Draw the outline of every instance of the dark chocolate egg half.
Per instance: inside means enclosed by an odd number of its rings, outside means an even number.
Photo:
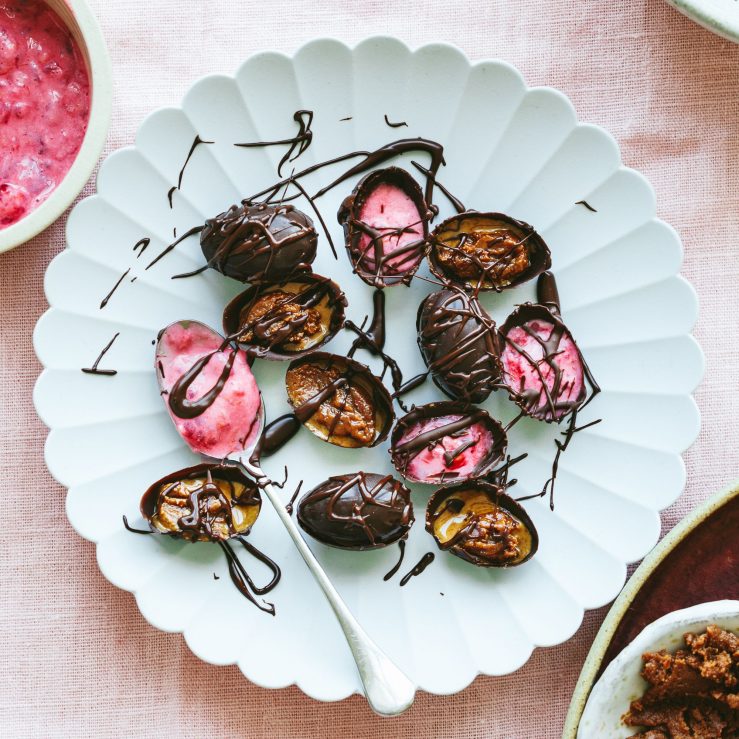
[[[435,492],[428,502],[426,514],[426,529],[435,539],[440,549],[448,551],[458,557],[478,566],[506,568],[519,565],[528,560],[535,554],[538,547],[538,534],[533,523],[523,507],[494,484],[481,481],[469,481],[450,488],[443,488]]]
[[[149,487],[142,497],[140,505],[141,513],[153,532],[193,541],[222,541],[235,536],[248,534],[256,520],[261,508],[261,496],[257,484],[236,467],[207,464],[200,464],[167,475]]]
[[[452,399],[475,403],[483,402],[493,389],[500,376],[500,366],[495,323],[475,298],[458,289],[448,288],[429,294],[421,303],[417,318],[418,342],[421,353],[436,385]]]
[[[293,359],[313,351],[330,341],[342,326],[344,321],[344,310],[347,304],[344,294],[336,283],[328,278],[310,273],[277,283],[253,286],[235,297],[226,307],[223,314],[223,324],[226,335],[234,337],[238,344],[251,356],[274,360]]]
[[[528,416],[548,422],[558,422],[584,404],[590,391],[597,392],[598,388],[583,357],[570,332],[557,314],[544,305],[525,303],[511,313],[499,330],[501,351],[502,381],[507,386],[510,396]]]
[[[263,204],[231,206],[231,208],[206,222],[200,237],[201,248],[209,266],[226,275],[243,282],[259,283],[280,281],[308,271],[316,256],[317,234],[312,221],[307,215],[288,204],[272,205]]]
[[[397,421],[392,433],[390,451],[394,466],[403,477],[412,482],[440,485],[449,485],[485,475],[503,460],[507,446],[507,438],[504,428],[484,410],[467,404],[449,401],[442,401],[416,407]]]
[[[394,412],[390,395],[380,379],[373,375],[367,366],[347,357],[321,352],[317,352],[295,360],[289,365],[286,375],[286,383],[288,399],[298,419],[316,436],[334,445],[351,448],[375,446],[387,437],[394,419]]]
[[[303,496],[298,505],[297,518],[301,527],[314,538],[328,545],[341,548],[360,550],[383,547],[393,543],[406,535],[414,521],[413,510],[409,489],[399,481],[389,475],[382,476],[377,474],[359,472],[352,474],[333,476]]]
[[[407,282],[417,270],[427,251],[428,225],[432,216],[419,185],[409,173],[399,167],[389,167],[371,172],[361,179],[353,191],[343,202],[338,213],[338,222],[344,226],[346,248],[355,272],[366,283],[379,288]]]
[[[491,290],[501,290],[514,287],[536,276],[551,266],[551,257],[549,248],[532,226],[501,213],[468,211],[448,218],[437,226],[431,235],[428,256],[431,271],[442,280],[470,289]]]

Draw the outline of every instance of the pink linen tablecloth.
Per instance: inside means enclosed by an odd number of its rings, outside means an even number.
[[[739,265],[739,49],[698,27],[659,0],[633,0],[613,3],[570,0],[492,2],[488,0],[391,2],[387,0],[263,0],[249,3],[218,0],[91,0],[109,44],[115,75],[114,109],[107,151],[131,143],[141,118],[160,105],[176,104],[194,79],[209,72],[232,72],[248,55],[267,48],[290,52],[314,36],[332,35],[353,43],[370,34],[392,33],[413,46],[439,40],[458,44],[471,58],[500,57],[518,66],[530,84],[556,86],[572,99],[581,119],[606,127],[620,143],[625,163],[645,173],[656,189],[659,215],[679,230],[685,243],[684,272],[701,295],[701,315],[695,332],[707,355],[707,374],[696,396],[703,415],[703,432],[687,455],[688,481],[686,493],[663,516],[664,532],[713,492],[739,476],[739,397],[736,367],[739,362],[738,270]],[[538,651],[520,672],[503,678],[479,678],[463,693],[450,697],[419,696],[413,709],[394,721],[375,718],[360,697],[325,706],[307,698],[296,688],[269,692],[249,684],[235,667],[217,668],[198,661],[179,636],[160,633],[144,622],[131,595],[114,588],[98,572],[93,545],[80,539],[65,521],[63,488],[47,474],[42,456],[46,430],[34,413],[30,394],[39,369],[30,340],[35,321],[46,308],[42,285],[45,266],[64,246],[62,220],[26,246],[0,257],[0,557],[0,735],[7,737],[441,737],[539,739],[559,736],[572,688],[605,609],[587,614],[579,633],[565,645]]]

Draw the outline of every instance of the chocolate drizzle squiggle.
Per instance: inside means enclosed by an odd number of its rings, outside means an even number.
[[[220,353],[220,349],[200,357],[175,383],[171,389],[168,401],[169,406],[175,416],[184,419],[194,418],[205,412],[215,401],[222,391],[230,375],[238,351],[233,349],[225,364],[221,373],[214,386],[198,399],[190,401],[187,397],[187,390],[214,355]]]
[[[428,566],[434,561],[436,555],[432,552],[425,553],[417,564],[402,578],[399,584],[401,588],[406,585],[412,578],[418,576],[423,573]]]
[[[141,514],[150,526],[150,531],[132,528],[124,515],[123,523],[126,530],[139,534],[160,534],[191,541],[210,541],[218,544],[226,557],[231,579],[243,596],[263,611],[275,615],[274,604],[258,602],[254,595],[263,595],[274,589],[281,579],[281,570],[273,560],[245,539],[258,516],[261,505],[259,486],[238,468],[201,464],[169,475],[151,486],[141,499]],[[249,554],[262,563],[271,571],[271,579],[263,586],[256,585],[229,543],[233,540],[240,543]],[[238,520],[233,516],[236,506],[242,511]]]
[[[138,260],[140,257],[149,245],[151,241],[151,239],[147,237],[144,237],[137,242],[133,247],[133,251],[138,252],[136,256]]]
[[[278,176],[281,176],[282,167],[288,162],[294,161],[303,154],[310,145],[313,137],[313,133],[311,129],[314,113],[310,110],[297,110],[293,116],[293,120],[298,123],[299,127],[298,133],[294,137],[279,140],[243,143],[237,143],[233,145],[240,148],[247,148],[266,147],[278,145],[285,145],[289,144],[289,148],[280,160],[277,170]]]
[[[112,296],[128,274],[130,273],[130,268],[124,272],[107,295],[103,299],[100,304],[99,308],[101,309],[105,308],[109,301]]]
[[[393,577],[398,571],[402,565],[404,559],[406,544],[406,540],[403,538],[398,541],[399,549],[400,553],[399,558],[395,564],[383,577],[383,581],[387,581]]]
[[[406,121],[392,122],[390,121],[387,114],[384,115],[384,120],[387,125],[392,128],[409,127]]]
[[[115,334],[102,350],[90,368],[82,368],[81,371],[88,374],[94,374],[108,376],[113,376],[117,374],[117,370],[104,370],[98,369],[98,365],[120,334],[120,332],[116,332]]]
[[[434,187],[440,190],[442,193],[448,200],[457,213],[463,213],[467,210],[464,204],[436,179],[436,174],[429,169],[414,161],[411,161],[412,165],[433,183]]]

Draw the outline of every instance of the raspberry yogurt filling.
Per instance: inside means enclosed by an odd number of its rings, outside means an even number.
[[[251,448],[260,434],[263,417],[260,393],[244,352],[224,343],[224,338],[208,327],[196,321],[180,321],[169,326],[161,333],[157,343],[156,364],[159,383],[169,413],[179,433],[193,451],[220,459],[234,452]]]
[[[441,485],[461,481],[485,474],[503,459],[507,443],[505,433],[500,424],[481,409],[450,402],[438,402],[415,408],[398,422],[392,438],[391,453],[393,464],[408,481]]]
[[[59,16],[41,0],[0,0],[0,229],[13,225],[45,201],[66,175],[79,151],[87,128],[90,109],[90,88],[88,72],[80,49]]]
[[[585,398],[586,392],[584,365],[580,352],[568,330],[542,306],[524,306],[517,311],[523,318],[530,311],[531,319],[510,327],[504,326],[503,333],[505,345],[501,356],[504,380],[516,400],[528,415],[547,421],[558,421],[581,404]]]

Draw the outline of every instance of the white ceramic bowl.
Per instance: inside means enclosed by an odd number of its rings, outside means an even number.
[[[81,147],[72,165],[64,178],[44,202],[16,223],[0,231],[0,253],[16,247],[32,238],[54,222],[72,202],[85,185],[97,162],[106,139],[110,117],[112,96],[112,77],[111,66],[105,42],[95,16],[84,0],[46,0],[47,4],[56,11],[71,32],[85,57],[90,78],[91,92],[91,103],[88,127]]]
[[[635,729],[624,725],[621,720],[622,715],[627,711],[631,702],[641,696],[649,685],[641,676],[642,664],[641,655],[646,652],[664,649],[671,652],[684,645],[683,634],[690,632],[700,633],[712,624],[734,631],[739,630],[739,600],[724,600],[701,604],[667,614],[649,625],[612,661],[596,684],[590,695],[579,726],[577,739],[592,739],[629,737],[635,733]]]

